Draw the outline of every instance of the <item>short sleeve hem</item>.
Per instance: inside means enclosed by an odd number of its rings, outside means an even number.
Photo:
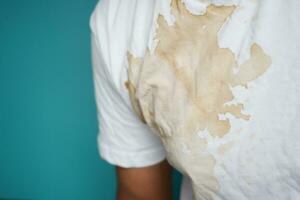
[[[100,141],[98,143],[98,148],[100,156],[110,164],[126,168],[132,168],[145,167],[153,165],[158,163],[165,159],[166,155],[165,151],[163,147],[156,147],[152,149],[148,149],[143,151],[135,152],[130,153],[130,152],[119,150],[113,149]]]

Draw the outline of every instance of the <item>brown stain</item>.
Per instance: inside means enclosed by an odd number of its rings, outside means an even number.
[[[129,86],[130,88],[129,83],[130,85],[129,81],[126,81],[125,80],[124,85],[127,90],[129,90]]]
[[[252,45],[250,58],[243,63],[239,65],[233,53],[229,49],[218,47],[217,33],[227,19],[235,11],[235,6],[221,6],[209,5],[204,15],[192,15],[180,0],[172,0],[171,5],[172,14],[175,18],[175,24],[170,26],[161,15],[157,18],[158,27],[156,31],[156,37],[158,43],[153,54],[147,49],[144,58],[138,58],[128,53],[128,80],[126,84],[134,110],[143,122],[149,125],[161,138],[168,152],[170,162],[191,178],[195,189],[196,198],[213,199],[208,191],[217,191],[219,187],[218,181],[214,175],[215,158],[211,155],[201,155],[206,143],[194,137],[198,131],[207,129],[211,136],[221,138],[229,132],[231,127],[229,119],[219,119],[219,114],[230,114],[236,118],[250,120],[250,115],[242,113],[244,107],[243,103],[231,105],[225,105],[235,98],[230,87],[239,86],[247,87],[247,83],[254,80],[263,74],[271,64],[271,59],[257,43]],[[192,154],[188,156],[180,152],[178,143],[182,141],[191,148]],[[235,69],[239,69],[237,73],[233,73]]]

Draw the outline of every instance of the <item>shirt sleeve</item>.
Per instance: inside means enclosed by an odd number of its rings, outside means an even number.
[[[126,90],[126,87],[117,87],[113,80],[109,66],[103,57],[103,51],[102,51],[97,38],[94,34],[91,34],[92,58],[92,63],[94,87],[98,121],[99,131],[97,139],[100,156],[105,160],[111,164],[127,168],[132,167],[143,167],[152,165],[162,161],[165,157],[165,151],[159,138],[153,134],[152,130],[138,118],[130,104],[129,95]]]

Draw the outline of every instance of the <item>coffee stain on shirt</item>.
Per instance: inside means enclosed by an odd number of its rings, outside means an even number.
[[[166,149],[168,161],[183,173],[191,178],[196,199],[212,199],[212,192],[216,192],[219,187],[218,182],[214,174],[215,158],[201,150],[206,148],[206,142],[199,138],[195,138],[196,132],[207,130],[212,137],[222,138],[229,132],[231,127],[229,119],[219,119],[219,114],[228,114],[243,120],[250,120],[251,116],[243,113],[244,103],[240,103],[228,105],[235,98],[230,87],[241,86],[247,88],[247,84],[262,75],[267,70],[271,63],[271,59],[258,44],[254,43],[251,47],[251,57],[239,66],[230,48],[219,48],[217,34],[222,26],[235,10],[236,6],[222,6],[208,5],[205,15],[197,15],[191,14],[180,0],[171,0],[171,10],[176,22],[172,26],[167,23],[163,16],[159,15],[157,22],[158,26],[155,38],[158,42],[153,53],[148,48],[143,58],[135,57],[128,51],[128,80],[126,84],[130,96],[130,100],[134,110],[142,121],[147,124],[153,131],[159,135]],[[190,148],[190,154],[186,155],[180,150],[182,141]],[[221,154],[226,152],[221,149]]]

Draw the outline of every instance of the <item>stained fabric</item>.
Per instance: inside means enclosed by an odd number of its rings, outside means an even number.
[[[125,64],[117,66],[126,68],[127,76],[122,79],[112,72],[115,80],[121,80],[126,87],[132,109],[141,122],[149,127],[155,135],[159,137],[165,150],[168,162],[190,179],[194,199],[240,200],[245,199],[290,199],[295,200],[300,198],[300,146],[296,144],[300,138],[299,130],[300,114],[300,61],[299,57],[300,47],[300,30],[299,17],[300,1],[263,0],[259,1],[251,0],[229,1],[173,0],[171,1],[135,1],[126,44],[121,52]],[[143,14],[141,9],[147,4],[149,9]],[[115,17],[111,24],[116,20],[123,20]],[[124,30],[128,24],[124,21]]]

